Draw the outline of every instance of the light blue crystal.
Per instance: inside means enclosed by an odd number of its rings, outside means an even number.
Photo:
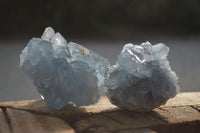
[[[93,52],[80,45],[71,42],[68,44],[64,37],[59,33],[55,33],[51,26],[45,29],[44,33],[41,38],[35,38],[31,39],[20,55],[20,66],[22,70],[26,73],[34,80],[34,84],[43,97],[45,102],[47,106],[53,109],[60,109],[64,107],[68,103],[73,103],[79,106],[93,104],[99,101],[100,92],[99,87],[103,84],[106,71],[108,68],[109,64],[108,60]],[[83,52],[88,51],[85,53]]]
[[[126,44],[120,54],[119,53],[117,64],[111,67],[110,67],[107,80],[105,80],[105,85],[108,89],[106,93],[112,103],[120,107],[132,110],[143,111],[148,111],[160,106],[160,105],[165,104],[168,99],[173,97],[179,92],[178,79],[175,73],[171,69],[167,60],[167,56],[170,48],[163,44],[151,45],[148,41],[140,45]]]
[[[51,27],[47,27],[44,32],[42,36],[41,35],[41,39],[48,41],[50,41],[53,36],[54,36],[55,32]]]

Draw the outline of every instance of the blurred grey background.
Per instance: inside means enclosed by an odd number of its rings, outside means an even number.
[[[160,1],[156,0],[142,0],[138,1],[134,0],[118,0],[112,1],[100,0],[102,1],[94,0],[56,0],[34,0],[29,1],[25,0],[16,1],[12,0],[1,0],[0,9],[1,20],[0,25],[1,32],[0,33],[0,101],[20,100],[40,98],[39,94],[29,78],[19,69],[19,56],[21,51],[32,37],[40,37],[45,27],[50,26],[63,35],[68,41],[72,41],[81,44],[111,60],[111,64],[114,64],[124,44],[129,43],[139,44],[146,41],[150,41],[153,45],[160,42],[167,44],[170,48],[169,58],[172,69],[178,74],[180,86],[182,92],[191,91],[200,91],[200,37],[200,0],[164,0]]]

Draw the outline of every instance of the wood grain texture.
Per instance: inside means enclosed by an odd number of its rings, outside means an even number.
[[[164,107],[158,108],[154,110],[155,114],[162,119],[167,121],[169,123],[181,123],[195,121],[199,121],[200,119],[200,112],[189,106],[181,106],[177,107]]]
[[[125,110],[112,105],[106,97],[102,97],[100,101],[95,105],[76,107],[73,105],[68,105],[63,109],[58,111],[50,109],[46,106],[43,100],[32,100],[18,101],[4,102],[0,103],[0,107],[6,109],[6,118],[4,114],[0,109],[0,133],[2,128],[4,132],[10,129],[6,121],[8,117],[13,132],[16,133],[31,132],[41,132],[56,133],[75,132],[82,133],[86,132],[93,133],[108,133],[112,132],[121,133],[137,132],[139,133],[143,131],[148,133],[157,131],[166,132],[180,132],[189,131],[200,132],[200,92],[192,92],[190,93],[182,93],[178,94],[175,98],[170,99],[166,104],[149,112],[143,113]]]
[[[157,132],[153,130],[148,128],[140,128],[138,129],[132,129],[122,130],[115,133],[155,133]]]
[[[166,104],[162,106],[180,106],[191,105],[195,105],[199,104],[200,106],[200,92],[189,92],[185,93],[181,93],[177,94],[174,98],[168,100]]]
[[[102,132],[111,131],[118,132],[116,131],[131,129],[145,127],[149,127],[157,125],[161,125],[165,124],[165,122],[160,120],[149,113],[141,113],[130,111],[122,110],[124,111],[116,111],[107,113],[97,114],[82,120],[75,122],[74,125],[75,129],[79,132]]]
[[[198,105],[193,105],[191,106],[200,112],[200,104]]]
[[[4,113],[3,112],[1,108],[0,110],[0,133],[11,133],[11,131],[9,127],[8,122],[6,118]]]
[[[0,102],[0,106],[10,108],[22,110],[37,112],[42,114],[55,115],[53,116],[64,117],[70,117],[70,118],[74,116],[90,115],[90,114],[106,112],[117,110],[121,110],[118,107],[110,103],[110,102],[106,97],[102,97],[98,103],[94,105],[76,107],[73,105],[72,104],[66,105],[66,107],[58,111],[57,110],[53,110],[47,107],[42,99],[32,100],[16,101],[4,102]]]
[[[75,131],[64,121],[59,118],[49,116],[41,115],[36,114],[25,111],[22,111],[10,109],[6,109],[6,111],[10,120],[11,125],[13,133],[51,133],[75,133]]]

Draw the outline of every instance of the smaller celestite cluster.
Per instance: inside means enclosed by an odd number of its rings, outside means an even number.
[[[105,87],[106,89],[106,94],[110,101],[117,106],[131,110],[144,111],[148,111],[160,106],[160,105],[165,104],[168,99],[174,97],[179,92],[178,79],[175,73],[171,69],[167,57],[169,50],[169,48],[163,44],[157,44],[152,46],[149,42],[143,43],[140,45],[126,44],[118,57],[116,65],[110,66],[109,61],[96,53],[78,44],[71,42],[67,42],[60,33],[55,33],[51,27],[45,28],[45,30],[41,38],[34,38],[29,41],[27,47],[25,47],[20,56],[20,68],[34,80],[34,84],[37,88],[48,107],[58,110],[63,108],[67,103],[72,103],[78,106],[88,105],[97,103],[101,95],[105,93]]]
[[[149,42],[147,42],[140,45],[126,44],[118,57],[116,65],[110,67],[108,79],[105,80],[105,84],[108,89],[107,91],[107,95],[112,103],[122,108],[125,108],[130,110],[143,111],[148,111],[160,106],[160,105],[165,104],[168,99],[173,97],[179,92],[178,79],[175,73],[171,69],[168,62],[167,57],[169,51],[168,47],[161,43],[152,46]]]
[[[60,33],[55,33],[52,28],[48,27],[45,30],[41,38],[35,38],[31,39],[20,55],[20,66],[23,71],[27,74],[34,80],[34,84],[44,99],[47,106],[53,109],[60,109],[64,107],[68,103],[73,103],[77,105],[77,106],[95,104],[99,99],[100,90],[99,90],[104,82],[104,78],[109,66],[108,60],[78,44],[71,42],[67,43],[67,42]]]

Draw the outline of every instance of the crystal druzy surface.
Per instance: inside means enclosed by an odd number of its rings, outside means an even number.
[[[123,48],[119,56],[116,64],[112,66],[109,65],[109,61],[96,53],[78,44],[71,42],[67,42],[63,36],[59,33],[55,33],[51,27],[45,28],[45,30],[41,38],[34,38],[29,41],[27,47],[25,47],[20,56],[20,68],[33,79],[34,83],[48,107],[55,109],[62,109],[66,104],[71,103],[75,104],[78,106],[93,104],[97,103],[101,94],[103,94],[106,88],[106,94],[112,103],[122,108],[141,111],[148,111],[165,103],[170,98],[174,97],[179,92],[178,79],[175,73],[171,69],[167,57],[169,50],[169,48],[163,44],[157,44],[152,46],[149,42],[143,43],[140,45],[126,44]]]
[[[161,105],[166,103],[168,99],[173,97],[179,92],[178,79],[175,73],[171,69],[167,57],[169,50],[167,46],[161,43],[152,46],[149,42],[145,42],[140,45],[126,44],[118,57],[116,65],[110,67],[108,74],[109,74],[108,78],[105,81],[105,85],[108,89],[106,93],[112,103],[120,107],[132,110],[143,111],[148,111]]]
[[[77,106],[93,104],[97,102],[99,98],[99,90],[104,82],[104,78],[109,66],[108,60],[78,44],[71,42],[68,43],[60,33],[55,33],[51,27],[45,28],[45,30],[41,38],[34,38],[29,41],[27,47],[25,47],[20,56],[20,66],[23,71],[27,74],[34,80],[34,84],[44,99],[47,106],[53,109],[60,109],[64,107],[68,103],[73,103],[77,105]]]

